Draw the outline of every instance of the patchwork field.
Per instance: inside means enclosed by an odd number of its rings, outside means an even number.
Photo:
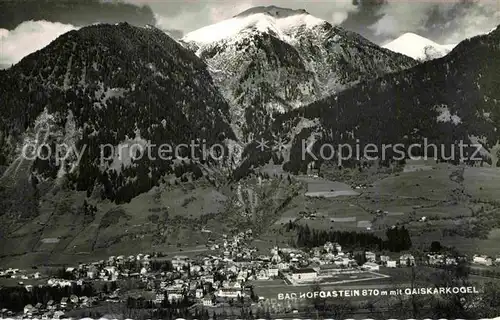
[[[346,183],[309,176],[292,176],[291,180],[274,165],[266,169],[271,173],[283,175],[282,179],[275,177],[270,179],[254,178],[216,188],[208,181],[155,188],[125,204],[119,205],[93,198],[90,203],[98,208],[94,214],[82,212],[85,193],[58,191],[57,197],[53,197],[54,190],[47,189],[41,196],[38,214],[27,222],[9,227],[9,233],[0,240],[1,257],[0,263],[26,260],[27,267],[44,260],[57,263],[83,258],[87,255],[102,256],[153,250],[174,252],[205,245],[220,238],[221,234],[257,225],[261,225],[260,236],[254,243],[263,253],[276,244],[287,247],[291,243],[290,235],[283,233],[283,227],[291,220],[315,229],[368,232],[384,237],[386,229],[396,225],[403,225],[409,230],[415,248],[427,248],[433,240],[468,253],[500,254],[500,206],[498,200],[500,193],[500,169],[459,167],[444,164],[424,164],[407,166],[405,171],[386,173],[369,185],[355,189]],[[311,193],[354,191],[353,196],[311,197]]]
[[[363,232],[371,232],[384,238],[386,228],[397,225],[404,225],[410,232],[415,247],[425,249],[429,247],[432,241],[439,241],[444,245],[454,247],[465,253],[476,254],[483,253],[495,256],[500,253],[499,232],[495,231],[500,228],[500,205],[497,201],[500,197],[500,169],[490,168],[460,167],[443,164],[435,164],[427,162],[407,165],[403,171],[375,181],[372,185],[358,190],[359,196],[353,196],[330,198],[325,197],[313,198],[307,196],[307,192],[343,186],[335,182],[329,184],[323,180],[312,177],[299,177],[299,180],[306,183],[307,189],[302,196],[287,207],[281,218],[277,220],[275,226],[294,220],[315,229],[344,230]]]

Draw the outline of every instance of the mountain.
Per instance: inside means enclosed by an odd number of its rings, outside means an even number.
[[[156,185],[165,174],[175,173],[179,179],[187,172],[200,177],[203,164],[209,165],[213,159],[201,156],[201,148],[191,152],[186,148],[161,154],[161,145],[176,149],[179,144],[204,143],[209,146],[219,143],[224,146],[235,137],[229,125],[229,107],[215,86],[204,62],[161,31],[153,27],[134,27],[126,23],[114,25],[94,25],[64,34],[43,49],[28,56],[11,68],[0,72],[0,91],[2,97],[0,127],[0,166],[8,166],[0,181],[4,192],[14,192],[16,187],[29,181],[33,186],[48,181],[57,181],[77,190],[110,199],[119,203],[125,202]],[[16,204],[3,194],[3,213],[15,211]],[[178,163],[170,158],[174,154],[186,158]],[[68,156],[58,163],[57,152]],[[34,147],[39,151],[37,155],[30,153]],[[63,148],[57,150],[57,146],[67,146],[71,152]],[[26,185],[27,190],[35,190],[30,185]],[[197,156],[201,161],[191,161]],[[21,210],[28,215],[29,210]]]
[[[406,33],[383,46],[385,48],[395,52],[403,54],[417,60],[424,61],[440,58],[451,52],[456,45],[441,45],[432,41],[433,40],[428,39],[413,33]]]
[[[484,160],[494,166],[499,164],[498,159],[500,155],[500,133],[497,129],[500,125],[500,95],[498,89],[500,79],[497,71],[500,66],[500,26],[491,33],[463,41],[449,54],[442,58],[425,62],[413,68],[362,83],[352,88],[281,116],[274,123],[274,135],[289,136],[299,122],[310,124],[296,134],[291,144],[290,161],[284,165],[289,170],[295,172],[306,171],[308,164],[315,160],[322,146],[336,146],[345,143],[354,148],[358,144],[361,150],[368,144],[374,144],[379,148],[376,154],[380,159],[383,145],[403,144],[406,151],[412,143],[420,143],[422,148],[416,150],[414,155],[422,156],[424,139],[439,146],[438,151],[430,149],[427,156],[458,163],[462,157],[458,154],[460,140],[465,144],[481,144],[483,148],[480,153]],[[302,141],[307,141],[313,152],[302,157]],[[476,146],[464,148],[465,156],[473,157],[471,153],[476,151]],[[343,165],[356,165],[360,163],[353,157],[350,161],[345,161]],[[385,154],[388,163],[396,153],[390,150]],[[475,163],[470,158],[464,157],[467,163]],[[322,162],[320,156],[317,162]],[[448,159],[452,154],[454,158]]]
[[[416,61],[403,55],[381,48],[356,34],[330,24],[309,14],[304,10],[293,10],[271,6],[252,8],[229,19],[200,29],[187,34],[181,41],[207,63],[217,85],[231,107],[230,112],[234,130],[240,139],[247,141],[260,134],[272,121],[273,113],[283,113],[313,102],[330,94],[344,90],[356,83],[408,68],[416,65]]]

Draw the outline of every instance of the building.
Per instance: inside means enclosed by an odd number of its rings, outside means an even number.
[[[294,269],[291,273],[291,277],[294,281],[305,282],[312,281],[316,280],[316,279],[318,275],[316,271],[314,269],[310,268],[305,268],[303,269]]]
[[[400,265],[403,266],[414,266],[416,265],[414,256],[410,254],[404,254],[400,256]]]
[[[389,256],[385,255],[381,255],[380,257],[380,261],[385,263],[386,262],[390,260],[391,260]]]
[[[365,262],[367,263],[363,264],[362,268],[368,271],[378,271],[380,270],[380,266],[377,264],[373,262]]]
[[[172,290],[167,292],[168,295],[167,298],[169,302],[171,302],[182,301],[184,298],[184,294],[182,290]]]
[[[279,269],[277,268],[269,268],[268,271],[268,276],[271,277],[278,277],[279,271]]]
[[[63,297],[60,302],[60,304],[61,308],[66,308],[68,303],[68,297]]]
[[[214,276],[212,275],[205,275],[201,277],[201,279],[203,282],[212,283],[213,285],[214,281]]]
[[[204,295],[203,289],[196,289],[195,293],[195,297],[198,299],[201,299]]]
[[[352,260],[347,257],[338,257],[334,259],[333,263],[338,266],[344,266],[346,267],[350,265],[352,261]]]
[[[154,303],[159,304],[161,304],[165,299],[165,294],[163,293],[157,293],[155,298]]]
[[[483,255],[474,255],[473,259],[473,263],[487,266],[491,266],[493,263],[492,259],[490,257]]]
[[[280,262],[282,263],[277,264],[277,268],[280,270],[288,270],[290,268],[290,264],[285,262]]]
[[[203,297],[202,302],[203,306],[208,307],[212,307],[214,304],[214,297],[211,295],[205,295],[207,296]]]
[[[366,252],[365,253],[365,257],[367,261],[371,262],[375,262],[376,260],[376,254],[372,252],[368,251]]]
[[[430,265],[439,265],[444,263],[444,257],[443,255],[433,254],[429,254],[428,257],[428,261]]]
[[[328,277],[333,275],[337,275],[345,271],[345,269],[336,264],[325,264],[320,266],[318,272],[318,276],[323,277]]]
[[[333,243],[329,242],[326,242],[323,247],[324,247],[324,249],[326,252],[330,252],[334,250],[334,246]]]
[[[171,260],[173,267],[177,270],[181,270],[183,267],[188,265],[189,263],[189,258],[186,256],[175,256],[174,258],[173,256],[172,262]]]
[[[220,288],[217,293],[218,298],[219,297],[226,298],[235,298],[244,297],[244,294],[241,289],[235,288]]]
[[[34,307],[30,304],[29,304],[24,307],[24,315],[28,315],[27,316],[31,315],[34,310]]]
[[[260,270],[257,274],[257,276],[256,276],[258,280],[267,280],[269,279],[268,270]]]

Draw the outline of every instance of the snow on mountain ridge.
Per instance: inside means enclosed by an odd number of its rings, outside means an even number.
[[[322,24],[326,23],[326,21],[315,17],[307,13],[303,13],[285,16],[276,16],[265,13],[256,13],[248,15],[238,15],[230,19],[211,25],[202,28],[189,33],[182,39],[185,42],[194,42],[200,45],[205,45],[235,36],[241,33],[245,33],[255,31],[263,33],[269,33],[283,41],[290,42],[293,35],[294,31],[302,27],[313,28]]]
[[[385,48],[395,52],[400,53],[415,59],[423,61],[439,58],[448,54],[457,45],[442,45],[419,35],[412,33],[406,33],[383,46]]]
[[[283,113],[311,103],[327,95],[341,91],[357,83],[416,65],[416,60],[381,48],[359,35],[345,30],[313,16],[302,10],[285,9],[274,7],[257,7],[248,10],[232,18],[200,29],[188,34],[180,41],[207,64],[216,85],[230,106],[230,113],[233,129],[241,141],[246,141],[251,137],[264,131],[271,123],[275,113]]]

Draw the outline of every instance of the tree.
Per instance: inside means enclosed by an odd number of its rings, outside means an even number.
[[[438,241],[434,241],[431,243],[430,250],[432,252],[440,252],[442,250],[442,246],[440,242]]]
[[[109,287],[110,292],[115,292],[118,288],[116,281],[114,281],[110,283],[110,289]]]
[[[103,293],[107,294],[109,293],[109,289],[107,283],[104,283],[101,290]]]

